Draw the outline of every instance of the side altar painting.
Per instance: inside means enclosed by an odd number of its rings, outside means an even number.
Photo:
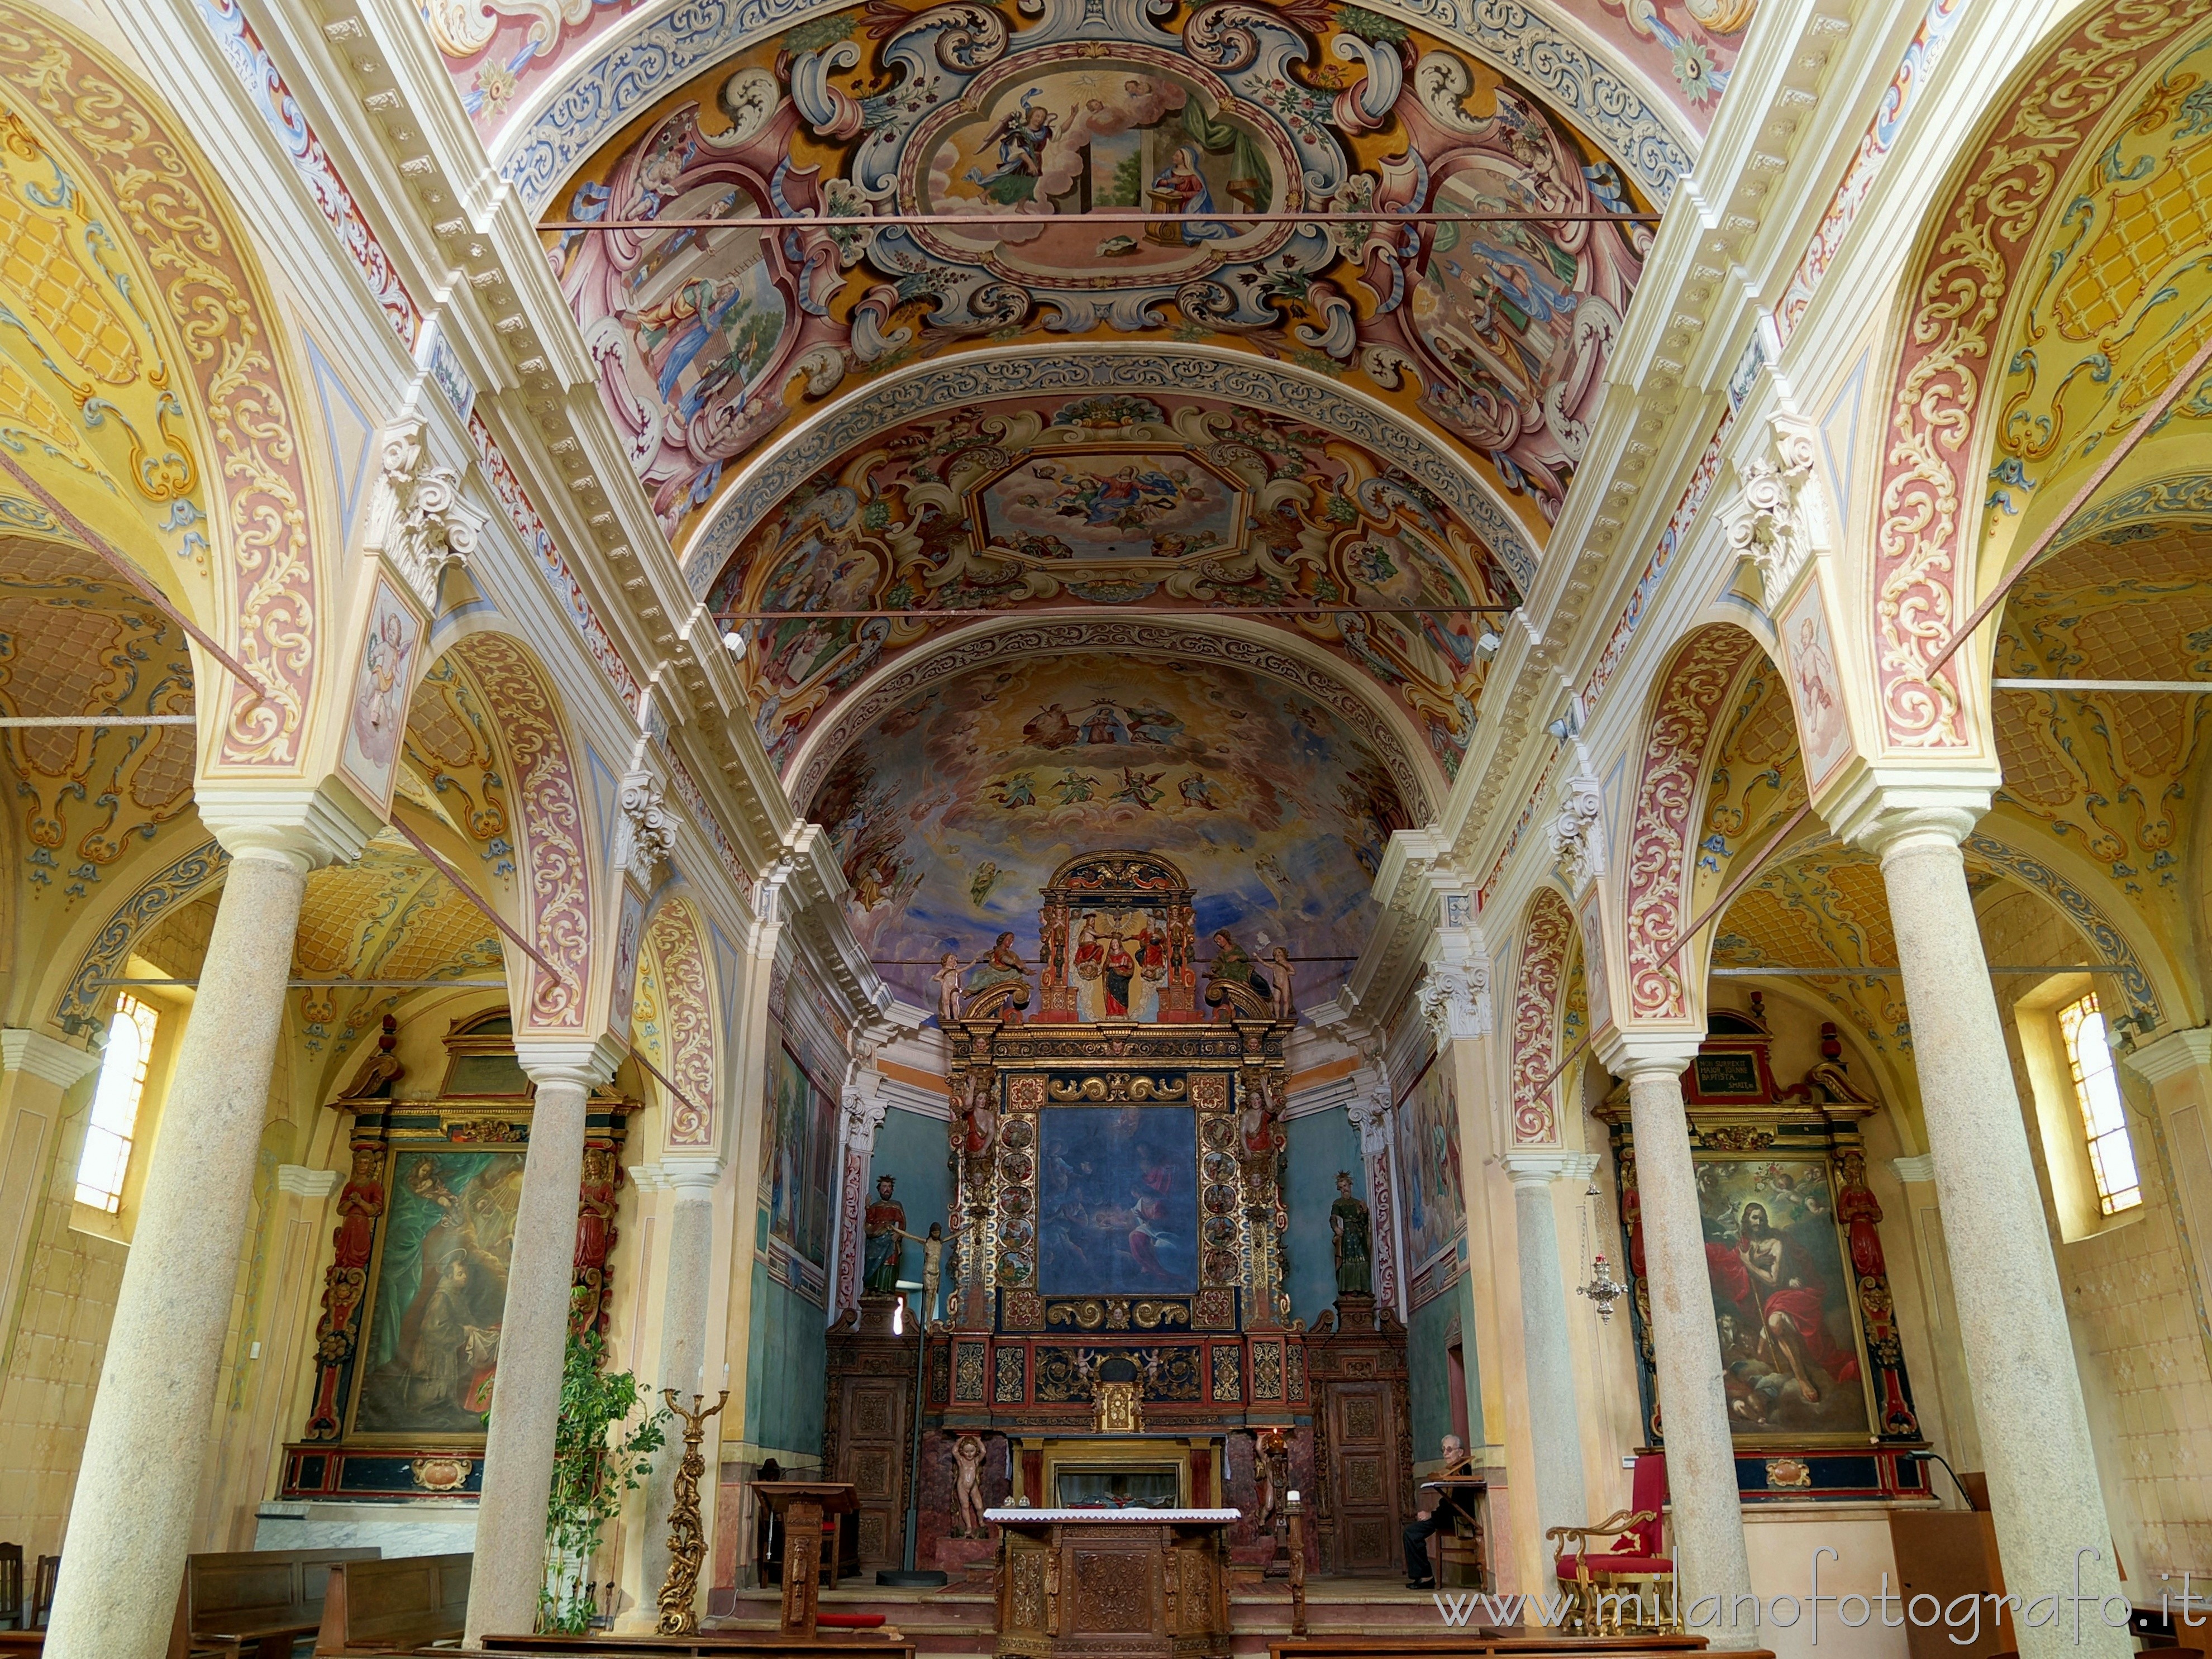
[[[1877,1104],[1850,1077],[1832,1024],[1823,1028],[1823,1058],[1801,1084],[1783,1088],[1772,1078],[1762,1000],[1754,993],[1751,1012],[1715,1011],[1708,1036],[1684,1079],[1710,1287],[1723,1369],[1723,1384],[1744,1494],[1915,1495],[1924,1486],[1920,1470],[1897,1454],[1924,1443],[1912,1403],[1879,1231],[1881,1209],[1866,1184],[1866,1156],[1856,1126]],[[1612,1133],[1647,1432],[1660,1442],[1636,1153],[1623,1092],[1598,1109]]]
[[[1458,1255],[1465,1229],[1464,1191],[1456,1097],[1450,1065],[1432,1060],[1403,1096],[1397,1107],[1398,1186],[1404,1215],[1410,1306],[1419,1306],[1450,1285],[1458,1278]]]
[[[447,1072],[431,1098],[393,1098],[405,1076],[386,1038],[334,1106],[352,1113],[350,1172],[336,1200],[337,1220],[316,1335],[318,1366],[311,1406],[299,1442],[286,1449],[283,1495],[387,1498],[476,1490],[499,1355],[515,1222],[532,1116],[530,1084],[513,1059],[510,1023],[503,1012],[465,1022],[447,1037]],[[610,1312],[621,1153],[634,1102],[602,1093],[587,1103],[586,1150],[578,1194],[571,1322],[576,1328],[604,1329]]]

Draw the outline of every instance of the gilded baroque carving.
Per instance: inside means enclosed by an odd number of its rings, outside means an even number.
[[[1732,628],[1713,627],[1696,634],[1672,663],[1644,744],[1626,870],[1628,1004],[1633,1018],[1679,1018],[1688,1012],[1683,964],[1668,955],[1680,935],[1690,877],[1691,823],[1704,761],[1716,729],[1716,718],[1741,663],[1754,645],[1749,635]]]
[[[1927,669],[1971,601],[1972,547],[1980,538],[1981,473],[1993,418],[1984,383],[1999,325],[2057,188],[2114,102],[2154,54],[2212,11],[2209,0],[2147,0],[2122,8],[2096,10],[2043,55],[2035,72],[1972,155],[1955,168],[1956,187],[1933,222],[1895,363],[1879,499],[1874,566],[1876,672],[1884,734],[1889,745],[1907,750],[1967,747],[1958,687],[1958,658],[1931,678]]]

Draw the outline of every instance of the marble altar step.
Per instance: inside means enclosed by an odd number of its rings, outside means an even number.
[[[825,1611],[883,1613],[919,1654],[988,1656],[994,1650],[995,1605],[993,1596],[957,1582],[943,1591],[868,1586],[821,1592],[821,1605]],[[1314,1633],[1385,1635],[1436,1632],[1441,1624],[1432,1593],[1411,1591],[1391,1579],[1313,1579],[1308,1583],[1308,1629]],[[1269,1642],[1290,1636],[1291,1608],[1287,1583],[1271,1579],[1260,1583],[1238,1583],[1231,1592],[1232,1655],[1266,1656]],[[769,1589],[738,1591],[734,1614],[706,1621],[703,1627],[713,1631],[770,1632],[776,1628],[780,1592]]]

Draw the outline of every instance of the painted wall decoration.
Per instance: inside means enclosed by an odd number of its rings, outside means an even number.
[[[817,1086],[790,1049],[779,1048],[772,1058],[766,1132],[763,1138],[760,1201],[766,1212],[769,1237],[817,1269],[825,1267],[829,1243],[834,1163],[837,1147],[836,1098]]]
[[[363,1335],[363,1371],[352,1425],[357,1432],[406,1436],[481,1435],[492,1391],[524,1158],[521,1146],[462,1151],[404,1146],[396,1149],[385,1185],[387,1200],[377,1283]]]
[[[951,626],[926,613],[1085,602],[1216,608],[1514,605],[1521,596],[1480,532],[1413,475],[1322,428],[1224,398],[1120,393],[1026,396],[939,412],[875,432],[808,478],[735,552],[708,595],[715,608],[747,613],[884,609],[922,614],[870,619],[795,617],[747,624],[752,645],[741,662],[757,730],[773,760],[787,768],[805,734],[868,674]],[[1486,665],[1476,659],[1483,618],[1463,611],[1278,618],[1284,630],[1318,643],[1375,683],[1406,711],[1448,777],[1471,742]]]
[[[2112,17],[2089,15],[2043,51],[2002,116],[1955,168],[1924,240],[1893,369],[1875,536],[1874,623],[1882,738],[1892,750],[1959,749],[1972,743],[1956,683],[1963,659],[1927,672],[1972,599],[1958,588],[2014,534],[2028,494],[2060,502],[2092,462],[2079,442],[2086,429],[2132,416],[2189,357],[2202,337],[2203,273],[2171,267],[2166,251],[2188,245],[2198,208],[2179,204],[2202,165],[2196,117],[2176,85],[2139,86],[2138,75],[2203,28],[2203,8],[2183,0],[2161,0]],[[2027,360],[1998,334],[2008,311],[2017,316]],[[2025,272],[2040,272],[2032,306],[2017,306],[2015,287]],[[2190,216],[2167,242],[2169,210]],[[2164,321],[2139,326],[2147,303]]]
[[[422,643],[421,618],[392,583],[380,572],[373,589],[368,617],[351,686],[339,759],[340,767],[362,792],[366,800],[380,810],[388,806],[414,679],[414,662]]]
[[[1816,574],[1781,620],[1780,630],[1789,664],[1793,703],[1801,735],[1801,757],[1812,788],[1817,792],[1850,754],[1852,746],[1844,681],[1823,600],[1821,585]]]
[[[1202,943],[1224,928],[1256,956],[1284,945],[1301,963],[1297,995],[1304,1002],[1328,994],[1344,964],[1310,959],[1356,955],[1370,917],[1368,887],[1389,834],[1411,824],[1391,780],[1361,741],[1327,708],[1253,674],[1224,665],[1081,653],[1002,661],[930,688],[895,706],[830,767],[807,812],[830,832],[850,891],[846,901],[854,933],[889,983],[920,1006],[937,1006],[927,977],[949,951],[967,964],[990,953],[1007,931],[1024,961],[1037,961],[1039,894],[1055,867],[1075,854],[1133,845],[1172,859],[1194,889],[1201,960],[1213,955]]]
[[[1432,1060],[1398,1104],[1397,1144],[1409,1275],[1417,1281],[1438,1259],[1454,1253],[1465,1229],[1465,1201],[1455,1087],[1449,1060]]]
[[[1332,365],[1467,445],[1539,526],[1557,515],[1649,238],[1641,227],[1462,223],[1385,230],[1200,222],[1178,226],[1081,225],[1082,216],[1117,207],[1180,211],[1504,207],[1602,214],[1644,208],[1643,191],[1531,93],[1436,39],[1367,11],[1201,6],[1163,25],[1137,0],[1103,0],[1088,9],[943,7],[897,19],[857,9],[822,15],[716,66],[640,114],[564,187],[561,214],[575,220],[804,216],[804,225],[770,237],[744,229],[550,233],[550,256],[601,368],[602,392],[672,540],[714,495],[725,469],[790,416],[855,378],[988,337],[1180,334]],[[935,216],[1000,212],[1004,224],[864,228],[838,220],[884,210]]]
[[[1039,1290],[1047,1296],[1194,1292],[1198,1284],[1197,1144],[1195,1115],[1186,1107],[1054,1107],[1039,1115],[1041,1206]]]
[[[13,140],[0,163],[0,229],[39,275],[22,289],[7,285],[12,325],[0,348],[31,393],[33,424],[58,444],[30,459],[46,487],[121,547],[161,555],[160,578],[192,586],[195,605],[234,619],[220,631],[269,689],[265,697],[234,678],[209,763],[216,768],[295,765],[301,757],[322,631],[307,467],[317,448],[295,431],[283,340],[246,240],[230,222],[227,191],[203,169],[196,144],[162,119],[162,103],[94,49],[38,11],[0,5],[0,52],[17,70],[8,100]],[[176,332],[169,319],[208,315],[227,319],[222,331]],[[82,238],[86,222],[126,228],[93,245]],[[130,131],[115,127],[116,110],[133,112]]]
[[[1626,55],[1647,62],[1663,52],[1666,61],[1662,74],[1670,78],[1679,102],[1692,112],[1700,131],[1704,129],[1727,85],[1744,37],[1756,9],[1757,0],[1600,0],[1581,14],[1605,39],[1621,46]]]
[[[1844,1263],[1826,1158],[1706,1157],[1698,1162],[1697,1180],[1731,1427],[1737,1435],[1786,1432],[1864,1435],[1869,1427],[1868,1397],[1854,1321],[1855,1281]]]

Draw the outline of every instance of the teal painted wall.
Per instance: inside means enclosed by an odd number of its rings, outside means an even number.
[[[1368,1195],[1362,1175],[1358,1133],[1340,1108],[1334,1108],[1285,1122],[1287,1168],[1284,1186],[1291,1222],[1285,1243],[1288,1259],[1287,1281],[1294,1317],[1311,1322],[1335,1301],[1336,1287],[1329,1211],[1336,1198],[1334,1178],[1340,1170],[1352,1173],[1355,1192],[1364,1200]]]
[[[948,1153],[948,1124],[944,1121],[894,1107],[888,1110],[877,1134],[866,1196],[872,1202],[877,1177],[886,1174],[895,1177],[894,1196],[906,1210],[908,1231],[924,1236],[931,1221],[945,1222],[953,1200],[953,1176]],[[900,1278],[919,1281],[923,1268],[921,1246],[910,1242],[903,1244]]]
[[[766,1261],[756,1255],[752,1269],[752,1316],[749,1339],[747,1425],[749,1439],[779,1456],[800,1455],[818,1465],[823,1432],[826,1378],[825,1313],[823,1308],[771,1278]]]
[[[1409,1407],[1413,1436],[1413,1457],[1419,1466],[1439,1458],[1442,1437],[1455,1431],[1448,1350],[1451,1327],[1456,1319],[1462,1328],[1462,1346],[1470,1380],[1477,1374],[1478,1358],[1467,1334],[1473,1330],[1470,1277],[1463,1272],[1451,1288],[1415,1310],[1408,1323]]]

